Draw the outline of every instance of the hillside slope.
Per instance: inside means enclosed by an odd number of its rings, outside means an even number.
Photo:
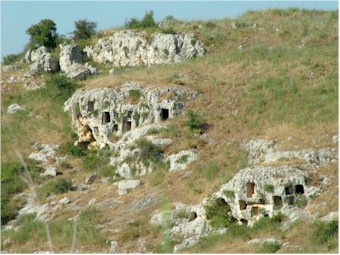
[[[260,252],[301,253],[338,253],[338,162],[338,13],[333,11],[277,10],[249,12],[235,20],[221,20],[186,22],[173,20],[173,29],[179,33],[192,33],[207,49],[206,55],[175,64],[115,68],[114,74],[108,74],[113,64],[89,62],[99,70],[99,75],[91,76],[75,85],[80,93],[93,89],[108,88],[118,95],[127,83],[136,85],[142,91],[120,97],[118,114],[125,111],[125,105],[143,103],[142,99],[148,98],[149,88],[166,89],[172,87],[187,90],[198,94],[191,100],[183,100],[182,108],[172,117],[170,108],[169,117],[162,122],[167,128],[151,129],[146,132],[153,140],[171,139],[171,143],[158,147],[142,139],[132,139],[129,135],[141,138],[131,130],[127,135],[107,136],[111,150],[103,145],[103,150],[93,151],[74,145],[83,130],[72,128],[72,114],[63,110],[65,102],[73,95],[74,82],[55,75],[39,73],[30,81],[19,80],[29,67],[23,63],[18,69],[2,72],[2,99],[1,106],[2,128],[2,251],[11,253],[45,251],[52,249],[56,252],[140,252],[171,252],[183,242],[185,231],[175,236],[170,233],[182,223],[195,222],[195,218],[200,219],[199,209],[202,201],[218,191],[238,173],[249,166],[274,168],[281,167],[295,167],[307,174],[303,184],[314,192],[308,199],[302,199],[293,215],[278,214],[260,219],[252,226],[224,223],[227,217],[225,212],[212,230],[198,236],[192,244],[175,251],[189,253],[255,253]],[[112,158],[119,158],[122,151],[137,151],[137,157],[125,157],[124,162],[131,166],[135,160],[147,167],[154,164],[152,174],[138,175],[139,168],[134,170],[133,176],[140,186],[126,188],[127,194],[121,195],[117,193],[123,170],[109,164]],[[183,151],[194,151],[198,158],[189,162],[182,171],[168,171],[169,164],[163,159]],[[43,163],[28,158],[31,153],[45,148],[42,144],[58,144],[58,149]],[[252,150],[244,144],[259,140],[271,143],[252,158]],[[156,212],[161,212],[166,223],[156,225],[149,221]],[[59,173],[55,176],[41,176],[47,166],[54,166]],[[13,114],[7,114],[8,106],[15,103],[26,109]],[[19,153],[27,164],[30,176],[24,169],[15,152]],[[274,160],[265,160],[268,153],[283,152]],[[24,87],[47,83],[44,87],[31,91]],[[218,203],[212,210],[219,216],[224,207]],[[164,93],[158,98],[170,101],[176,96]],[[26,185],[19,176],[34,180]],[[101,31],[96,39],[114,31]],[[310,162],[303,157],[307,155],[317,155]],[[319,154],[325,149],[334,152],[323,156]],[[255,243],[257,239],[272,239],[261,244]],[[182,157],[174,163],[187,162],[188,157]],[[46,221],[50,232],[51,240],[46,236]],[[131,107],[134,116],[142,110]],[[319,219],[330,215],[335,217],[325,221]],[[145,118],[138,123],[150,124]],[[56,89],[55,84],[68,85]],[[209,226],[215,224],[210,216]],[[26,209],[18,216],[20,208]],[[123,145],[116,150],[115,144]],[[158,105],[149,103],[150,108]],[[84,109],[76,113],[84,114]]]

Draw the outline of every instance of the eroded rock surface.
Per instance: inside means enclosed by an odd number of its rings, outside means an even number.
[[[89,46],[84,49],[88,57],[99,63],[111,62],[115,66],[132,66],[171,63],[180,63],[190,58],[203,56],[206,51],[204,48],[202,43],[194,39],[193,34],[168,34],[156,33],[151,35],[150,40],[145,32],[135,32],[128,30],[115,32],[112,36],[107,39],[102,38],[93,46]]]
[[[41,71],[46,72],[57,72],[59,69],[59,65],[58,60],[54,57],[53,57],[51,53],[48,52],[46,47],[42,46],[35,50],[28,50],[26,53],[25,58],[26,62],[30,63],[30,69],[29,73],[31,74],[35,74]]]
[[[71,44],[67,45],[60,45],[61,50],[60,55],[60,61],[59,59],[61,71],[65,72],[66,76],[74,80],[81,80],[85,79],[87,75],[92,74],[96,74],[98,73],[97,69],[91,66],[87,63],[84,66],[82,63],[83,59],[83,55],[81,50],[79,46],[75,44]]]

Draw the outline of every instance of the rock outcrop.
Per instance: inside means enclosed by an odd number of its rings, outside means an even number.
[[[71,111],[73,126],[78,132],[78,140],[75,144],[83,144],[87,145],[91,148],[101,149],[107,146],[112,150],[112,156],[110,160],[110,165],[114,166],[117,175],[124,178],[129,179],[135,176],[142,176],[152,172],[154,167],[154,162],[148,162],[146,165],[140,157],[141,149],[136,144],[140,139],[144,139],[155,146],[160,147],[171,144],[173,140],[164,138],[158,139],[152,135],[165,128],[166,120],[174,118],[183,112],[184,101],[194,99],[198,93],[179,87],[160,88],[150,87],[143,87],[138,83],[127,83],[118,90],[107,88],[92,89],[87,91],[80,91],[74,94],[65,104],[65,111]],[[173,155],[159,155],[158,161],[170,166],[170,171],[180,170],[184,170],[188,164],[197,159],[197,153],[194,151],[183,151]]]
[[[31,74],[35,74],[42,71],[45,72],[55,72],[59,71],[59,65],[58,60],[54,57],[53,57],[51,53],[48,52],[46,47],[42,46],[35,50],[28,50],[26,53],[25,57],[25,61],[31,64],[29,73]]]
[[[322,165],[337,162],[338,156],[336,149],[332,148],[324,148],[317,150],[308,149],[297,151],[281,151],[275,150],[275,142],[261,139],[257,140],[251,140],[243,144],[243,148],[248,152],[248,165],[254,165],[260,163],[271,163],[276,162],[281,160],[285,160],[298,159],[304,161],[309,165]]]
[[[100,88],[76,92],[70,99],[65,102],[64,110],[72,113],[72,124],[78,131],[79,138],[78,143],[89,143],[96,142],[101,149],[107,145],[111,148],[114,148],[114,143],[110,141],[109,137],[120,136],[140,126],[148,124],[161,122],[176,117],[182,112],[184,105],[184,100],[196,98],[197,93],[180,87],[159,88],[147,87],[143,87],[138,83],[127,83],[118,90],[107,88]]]
[[[303,200],[307,201],[308,187],[306,183],[307,178],[307,174],[303,171],[295,167],[266,167],[255,166],[243,169],[238,172],[231,181],[223,185],[219,191],[213,194],[214,199],[222,199],[230,206],[232,214],[239,222],[252,224],[261,217],[271,217],[279,211],[283,212],[294,205],[298,200]]]
[[[19,105],[17,104],[13,104],[9,106],[8,105],[7,113],[10,114],[14,114],[21,111],[25,111],[25,109]]]
[[[148,36],[146,32],[134,32],[130,30],[115,32],[112,36],[107,39],[102,38],[93,46],[89,46],[84,49],[88,57],[91,57],[95,62],[102,63],[108,62],[113,63],[114,66],[132,66],[158,64],[169,63],[180,63],[190,58],[203,56],[206,51],[203,46],[199,41],[195,40],[192,34],[169,34],[155,33],[150,36]]]
[[[56,154],[56,151],[59,147],[59,145],[55,144],[40,144],[33,146],[36,147],[39,151],[35,153],[31,153],[28,157],[28,158],[33,159],[39,162],[47,162],[49,158],[54,158]]]
[[[83,59],[83,55],[81,50],[79,46],[75,44],[71,44],[67,45],[60,45],[61,50],[60,55],[60,61],[59,59],[61,71],[65,72],[66,76],[72,79],[77,80],[81,80],[85,79],[87,75],[92,74],[96,74],[98,73],[97,69],[91,66],[87,63],[84,66],[82,63]]]

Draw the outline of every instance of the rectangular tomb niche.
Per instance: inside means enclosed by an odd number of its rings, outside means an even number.
[[[252,197],[252,196],[255,192],[255,183],[251,182],[250,182],[248,183],[247,184],[247,196],[248,198]]]
[[[251,217],[259,215],[258,214],[258,207],[257,206],[253,206],[251,209]]]
[[[274,209],[281,209],[283,205],[282,198],[281,196],[273,196]]]
[[[102,115],[102,124],[109,123],[110,121],[110,113],[108,112],[103,112]]]
[[[126,132],[131,130],[131,124],[132,124],[130,120],[127,120],[125,117],[123,120],[123,132]]]
[[[169,118],[169,109],[163,108],[161,109],[160,118],[163,120],[165,120]]]
[[[245,210],[247,207],[247,205],[245,201],[243,200],[239,200],[240,210]]]
[[[88,101],[87,110],[89,111],[93,111],[94,109],[94,101]]]
[[[300,185],[296,185],[295,188],[295,193],[298,194],[304,194],[304,186],[299,184]]]

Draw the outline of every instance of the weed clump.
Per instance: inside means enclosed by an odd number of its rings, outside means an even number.
[[[336,220],[325,223],[326,222],[317,222],[315,225],[315,229],[313,233],[310,238],[310,240],[313,244],[320,245],[325,245],[330,249],[331,249],[337,246],[338,228],[338,222],[339,221]]]
[[[226,203],[224,199],[220,198],[209,198],[208,202],[204,207],[206,211],[207,217],[207,219],[210,220],[211,227],[212,226],[216,228],[222,228],[230,226],[231,224],[236,222],[237,220],[232,216],[231,211],[230,205]]]
[[[139,150],[140,150],[139,159],[141,161],[147,166],[151,163],[150,162],[154,163],[158,163],[161,161],[163,154],[163,150],[158,146],[154,144],[146,139],[141,139],[137,141],[136,144]]]
[[[71,190],[72,190],[72,181],[69,179],[61,178],[63,179],[53,180],[49,181],[37,190],[39,200],[40,199],[44,199],[53,193],[54,194],[62,194]]]
[[[197,131],[202,134],[203,133],[207,130],[208,125],[207,124],[204,120],[199,114],[192,111],[188,111],[187,114],[188,119],[186,123],[190,130],[195,131],[193,132]]]

